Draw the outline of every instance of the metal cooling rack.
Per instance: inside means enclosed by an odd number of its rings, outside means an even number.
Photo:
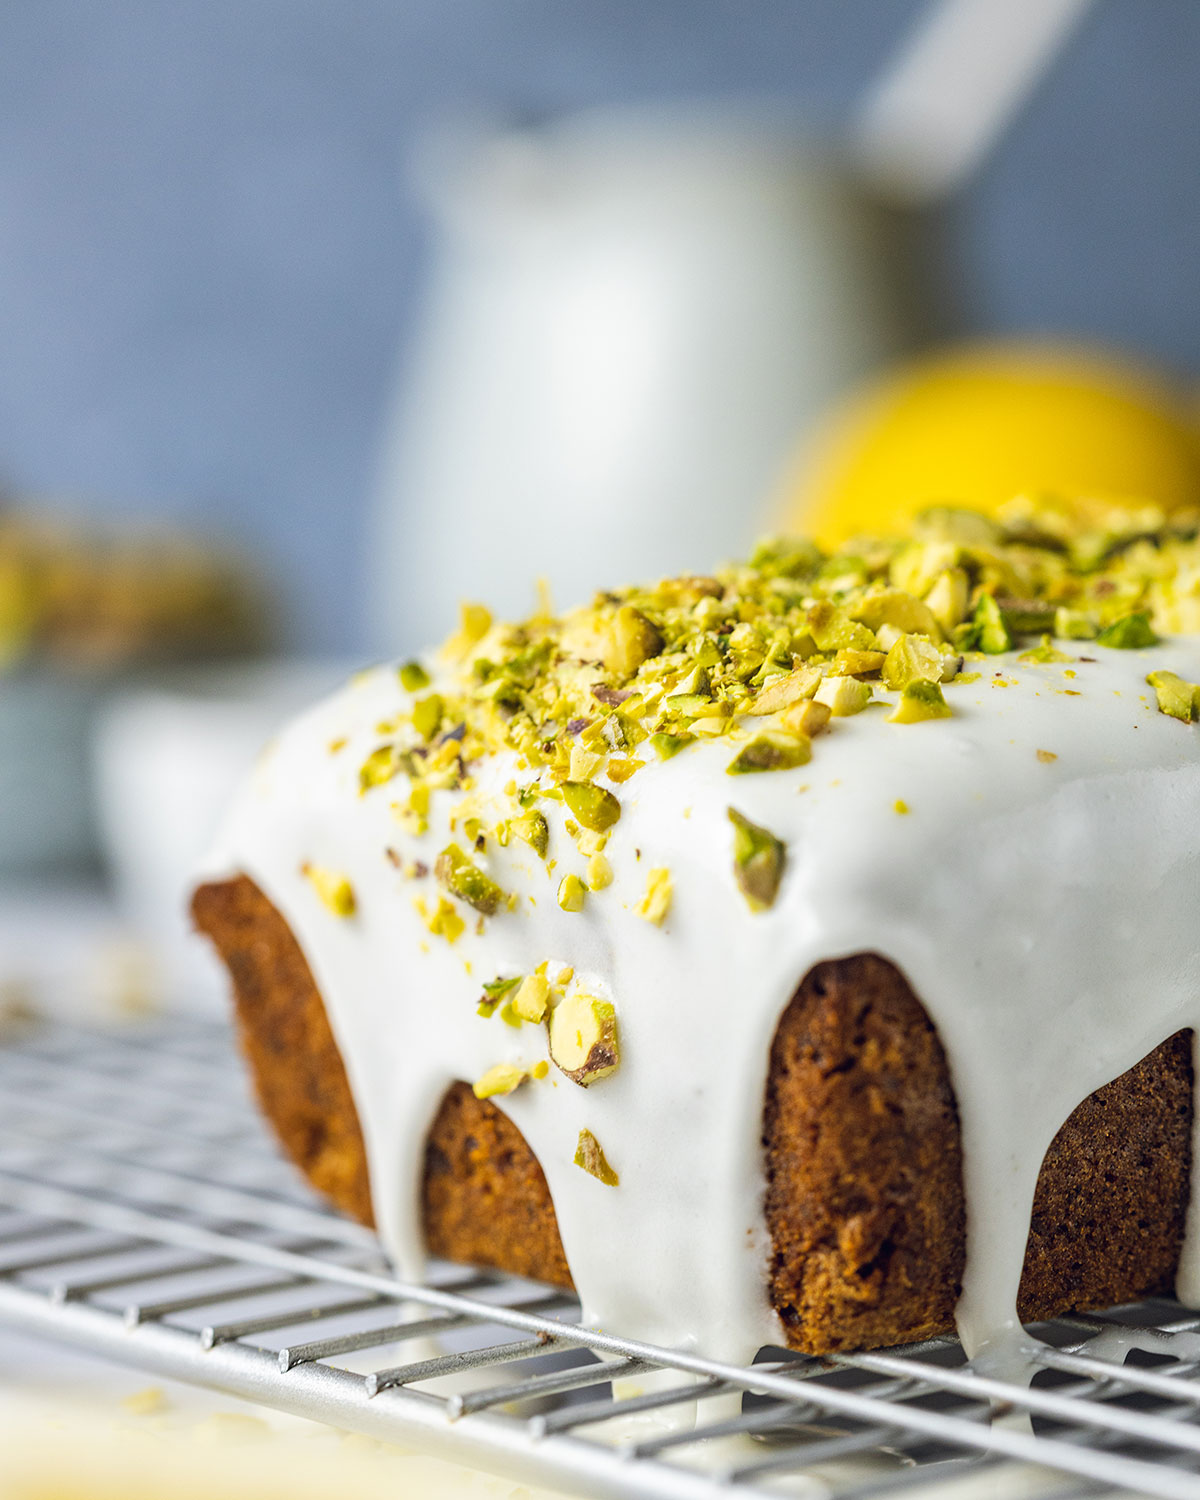
[[[1200,1319],[1165,1301],[1039,1327],[1045,1346],[1028,1387],[986,1377],[967,1366],[954,1340],[819,1361],[772,1349],[743,1369],[582,1329],[573,1298],[534,1285],[442,1266],[420,1287],[390,1278],[372,1234],[324,1210],[277,1156],[247,1096],[228,1035],[215,1025],[170,1021],[105,1034],[56,1025],[13,1036],[0,1049],[0,1320],[151,1370],[536,1483],[597,1497],[698,1500],[743,1496],[1029,1495],[1051,1497],[1135,1493],[1200,1500]]]

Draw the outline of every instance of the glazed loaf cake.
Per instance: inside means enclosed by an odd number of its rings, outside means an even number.
[[[376,669],[290,727],[266,756],[232,814],[192,908],[231,971],[242,1038],[263,1107],[290,1155],[339,1208],[377,1227],[405,1275],[429,1252],[579,1289],[586,1318],[631,1335],[745,1359],[771,1341],[818,1354],[960,1330],[972,1349],[1011,1335],[1025,1322],[1171,1290],[1194,1300],[1200,1287],[1189,1224],[1194,1030],[1200,1018],[1199,870],[1191,832],[1200,816],[1196,731],[1200,552],[1189,524],[1146,512],[1014,508],[999,525],[965,512],[928,515],[914,536],[829,557],[802,543],[765,547],[745,566],[602,596],[587,610],[502,627],[474,607],[440,659]]]
[[[934,1030],[899,971],[878,956],[864,956],[822,964],[807,977],[784,1012],[773,1044],[762,1125],[771,1243],[770,1292],[790,1346],[814,1354],[916,1340],[951,1330],[965,1259],[965,1213],[957,1115],[946,1063]],[[1182,1031],[1078,1107],[1055,1137],[1039,1176],[1018,1304],[1026,1322],[1170,1291],[1182,1241],[1191,1154],[1192,1072],[1190,1037]],[[215,943],[233,978],[240,1034],[262,1106],[290,1157],[337,1207],[365,1224],[373,1223],[366,1155],[353,1097],[316,986],[288,925],[252,881],[243,877],[199,888],[192,905],[196,923]],[[460,1079],[447,1090],[427,1135],[421,1197],[422,1222],[429,1250],[439,1256],[568,1287],[572,1284],[546,1179],[524,1138],[507,1117]]]

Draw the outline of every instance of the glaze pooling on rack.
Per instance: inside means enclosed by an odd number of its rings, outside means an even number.
[[[972,1352],[1018,1334],[1015,1305],[1038,1169],[1052,1137],[1077,1105],[1183,1027],[1200,1025],[1199,732],[1158,712],[1144,677],[1156,668],[1200,678],[1200,651],[1190,637],[1138,652],[1093,646],[1068,685],[1061,666],[993,656],[981,681],[952,688],[953,718],[911,726],[891,724],[877,708],[837,722],[806,767],[730,779],[730,742],[700,742],[616,788],[623,812],[606,850],[614,881],[574,913],[558,908],[557,882],[587,866],[562,828],[562,805],[546,801],[553,872],[525,844],[490,845],[478,863],[520,902],[450,944],[428,932],[413,898],[438,899],[434,879],[407,879],[386,856],[389,848],[432,868],[459,794],[434,792],[428,832],[417,838],[399,828],[388,785],[360,794],[357,770],[379,741],[375,726],[410,702],[391,667],[366,674],[292,724],[263,759],[228,820],[208,875],[249,874],[285,917],[309,960],[344,1058],[364,1129],[377,1215],[386,1245],[405,1276],[422,1269],[419,1198],[425,1134],[446,1086],[506,1061],[528,1068],[547,1057],[544,1027],[511,1028],[475,1013],[483,982],[552,960],[618,1007],[621,1068],[585,1090],[556,1070],[495,1101],[522,1131],[546,1173],[571,1271],[591,1323],[650,1341],[738,1360],[782,1336],[766,1295],[769,1242],[762,1211],[761,1113],[772,1034],[799,980],[819,961],[875,951],[901,968],[938,1028],[958,1100],[964,1158],[969,1250],[958,1327]],[[786,842],[787,869],[774,907],[751,913],[732,878],[730,803]],[[357,899],[353,918],[331,916],[301,870],[307,863],[347,874]],[[649,869],[670,868],[674,900],[661,928],[636,915]],[[516,761],[503,751],[476,768],[474,801],[499,805]],[[594,1132],[621,1181],[610,1188],[573,1165],[583,1128]],[[1193,1203],[1178,1281],[1183,1300],[1200,1303],[1200,1246]]]

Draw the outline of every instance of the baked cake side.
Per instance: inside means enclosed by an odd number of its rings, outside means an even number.
[[[869,955],[820,964],[804,979],[780,1020],[771,1053],[763,1127],[772,1300],[791,1346],[812,1354],[910,1341],[951,1330],[965,1259],[965,1214],[957,1113],[943,1050],[923,1008],[893,964]],[[1188,1200],[1192,1106],[1191,1036],[1182,1032],[1078,1107],[1054,1139],[1039,1177],[1019,1303],[1025,1321],[1115,1304],[1171,1288]],[[245,876],[199,888],[192,904],[196,925],[213,940],[232,977],[240,1034],[261,1103],[289,1156],[336,1206],[364,1223],[372,1223],[365,1148],[345,1070],[308,965],[284,919]],[[433,1254],[569,1287],[571,1281],[545,1176],[523,1136],[498,1107],[458,1082],[445,1096],[427,1134],[422,1200],[425,1237]]]

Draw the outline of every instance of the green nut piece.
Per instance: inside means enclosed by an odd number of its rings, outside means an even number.
[[[677,754],[695,739],[695,735],[687,734],[671,734],[659,731],[651,736],[649,742],[651,747],[661,760],[668,760]]]
[[[770,678],[760,690],[747,711],[752,715],[767,715],[782,711],[798,702],[810,699],[819,687],[822,680],[821,673],[814,668],[803,667],[793,671]]]
[[[339,917],[348,918],[356,915],[357,905],[354,889],[348,878],[339,872],[324,867],[307,864],[302,867],[302,872],[309,880],[322,903],[330,912]]]
[[[977,648],[987,654],[999,654],[1011,650],[1013,645],[1012,637],[1000,607],[993,596],[985,593],[979,598],[974,614],[973,623],[976,633]]]
[[[483,985],[484,994],[477,1006],[477,1014],[490,1019],[498,1006],[510,996],[522,983],[521,975],[505,978],[498,978]]]
[[[727,767],[727,774],[734,775],[789,769],[806,764],[811,758],[811,741],[808,736],[768,731],[762,733],[747,744]]]
[[[548,1042],[551,1059],[568,1078],[584,1087],[613,1074],[619,1066],[620,1056],[616,1011],[612,1004],[581,990],[559,1001],[550,1012],[548,1023]]]
[[[548,848],[549,833],[547,821],[542,812],[531,808],[518,817],[512,820],[510,826],[512,834],[531,847],[540,858],[545,858]]]
[[[827,677],[815,694],[815,701],[826,706],[834,717],[845,717],[854,715],[865,709],[872,696],[872,688],[870,684],[853,677]]]
[[[484,1099],[513,1092],[528,1076],[526,1070],[507,1063],[492,1065],[473,1086],[472,1091],[477,1099]]]
[[[557,902],[562,910],[573,913],[581,911],[584,905],[587,889],[580,877],[574,874],[568,874],[560,881],[557,892]]]
[[[620,819],[621,809],[618,799],[610,792],[589,781],[564,781],[561,788],[565,803],[579,824],[594,832],[603,832],[612,827]]]
[[[1117,649],[1139,649],[1156,645],[1158,638],[1152,627],[1148,611],[1135,611],[1121,617],[1100,631],[1096,638],[1098,644]]]
[[[786,846],[770,832],[746,818],[734,808],[728,807],[728,816],[734,827],[734,878],[751,909],[758,912],[767,909],[774,904],[782,877],[786,859]]]
[[[416,692],[428,686],[431,680],[430,676],[420,662],[413,660],[401,665],[398,672],[402,687],[409,692]]]
[[[860,650],[872,650],[875,646],[875,638],[872,630],[855,620],[827,600],[821,600],[809,609],[806,622],[808,631],[820,651],[835,651],[842,648],[850,648]]]
[[[394,744],[386,744],[377,748],[362,765],[359,772],[359,786],[362,793],[376,786],[384,784],[393,778],[404,766],[404,757]]]
[[[504,900],[504,891],[478,868],[457,845],[451,844],[439,854],[435,866],[435,876],[447,891],[486,916],[492,916]]]
[[[1146,678],[1146,682],[1154,688],[1159,711],[1185,722],[1190,722],[1197,716],[1196,707],[1197,688],[1170,671],[1153,671]]]
[[[430,740],[437,732],[440,726],[444,710],[443,698],[435,693],[416,701],[412,710],[412,721],[415,728],[424,740]]]
[[[661,633],[645,615],[627,603],[618,608],[609,628],[604,654],[605,667],[619,677],[627,678],[635,674],[643,662],[656,656],[662,651],[664,643]]]
[[[1049,634],[1044,634],[1039,645],[1024,652],[1019,656],[1018,660],[1023,663],[1050,664],[1057,664],[1072,661],[1071,657],[1054,647],[1052,638]]]
[[[614,1187],[619,1186],[619,1177],[609,1164],[597,1139],[591,1131],[586,1128],[580,1131],[576,1150],[573,1160],[574,1164],[594,1177],[603,1184]]]
[[[936,683],[920,679],[907,683],[903,690],[899,702],[888,718],[889,722],[906,723],[915,723],[952,716],[952,710],[946,702],[941,687]]]
[[[944,659],[940,651],[927,637],[911,634],[902,634],[891,647],[883,664],[881,675],[886,686],[893,689],[902,689],[911,682],[922,680],[936,682],[943,676]]]
[[[543,974],[533,973],[521,981],[511,1001],[513,1013],[522,1020],[538,1024],[544,1019],[550,1002],[550,984]]]
[[[1095,639],[1098,628],[1093,616],[1082,610],[1069,608],[1065,606],[1060,606],[1055,610],[1053,635],[1065,639]]]

